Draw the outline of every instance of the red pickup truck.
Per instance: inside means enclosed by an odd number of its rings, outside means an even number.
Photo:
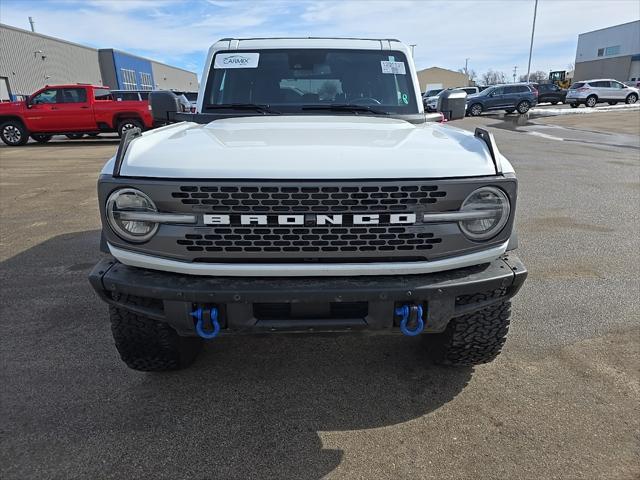
[[[26,144],[30,135],[35,140],[42,143],[48,142],[54,135],[63,134],[71,138],[80,137],[84,134],[95,134],[103,132],[116,132],[121,136],[127,129],[138,127],[143,130],[154,127],[148,100],[116,100],[108,88],[97,85],[68,85],[46,86],[23,101],[0,104],[0,139],[9,146],[17,146]]]

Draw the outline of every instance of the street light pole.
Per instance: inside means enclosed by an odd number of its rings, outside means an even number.
[[[534,12],[531,37],[529,55],[527,73],[527,82],[531,81],[530,80],[530,73],[532,54],[533,43],[534,39],[535,27],[537,12],[538,0],[535,0]]]

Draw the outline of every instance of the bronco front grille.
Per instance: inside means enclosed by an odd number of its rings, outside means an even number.
[[[334,213],[359,212],[409,211],[417,207],[435,203],[441,198],[446,197],[447,192],[442,190],[436,185],[390,185],[382,186],[369,184],[361,186],[251,186],[181,186],[171,193],[172,198],[178,199],[182,204],[207,206],[211,211],[232,213],[249,212],[261,213],[268,212],[330,212]]]
[[[213,234],[187,234],[177,240],[177,244],[189,252],[223,252],[236,253],[249,252],[253,253],[262,252],[300,253],[305,252],[374,252],[397,252],[424,251],[432,249],[434,245],[443,241],[432,233],[409,227],[389,226],[378,226],[338,227],[332,226],[327,228],[315,227],[280,227],[252,226],[216,228]]]

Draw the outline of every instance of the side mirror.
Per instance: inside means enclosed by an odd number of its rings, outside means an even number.
[[[31,108],[32,106],[31,98],[30,96],[26,96],[25,99],[25,104],[27,108]]]
[[[172,123],[176,121],[175,118],[176,113],[182,112],[180,100],[176,94],[170,91],[153,91],[149,93],[149,104],[154,121],[160,123]]]

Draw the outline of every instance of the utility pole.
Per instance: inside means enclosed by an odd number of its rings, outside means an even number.
[[[535,0],[534,12],[531,37],[529,55],[528,63],[527,76],[527,83],[530,79],[530,73],[532,54],[533,43],[534,39],[535,27],[537,12],[538,0]]]
[[[468,62],[470,58],[465,58],[465,66],[464,70],[465,76],[466,74],[468,78]]]
[[[31,31],[35,33],[35,22],[33,18],[34,17],[29,16],[28,19],[30,24],[31,30]]]
[[[518,66],[516,66],[518,65],[514,66],[513,75],[513,83],[517,82],[516,81],[517,72]]]
[[[411,50],[412,59],[414,56],[414,50],[417,44],[410,44]]]

